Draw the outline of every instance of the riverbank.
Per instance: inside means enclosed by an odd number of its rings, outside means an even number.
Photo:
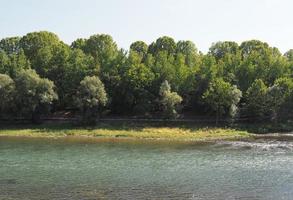
[[[80,127],[68,124],[54,124],[32,125],[11,125],[0,127],[0,136],[44,137],[56,137],[77,136],[101,138],[123,138],[146,139],[178,140],[200,141],[226,140],[248,138],[253,135],[247,131],[234,129],[227,127],[213,127],[202,125],[178,125],[174,126],[170,125],[154,124],[148,124],[118,123],[119,124],[112,123],[102,123],[94,127]]]

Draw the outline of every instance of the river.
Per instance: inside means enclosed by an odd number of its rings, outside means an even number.
[[[44,139],[12,137],[0,137],[0,200],[7,200],[19,199],[24,200],[81,199],[85,200],[102,199],[192,199],[196,200],[207,199],[223,200],[236,199],[263,200],[274,199],[293,199],[293,142],[273,139],[266,140],[262,139],[251,141],[204,143],[155,141],[120,139],[88,139],[84,138]]]

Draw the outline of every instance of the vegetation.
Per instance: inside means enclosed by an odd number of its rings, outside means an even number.
[[[176,105],[180,103],[181,103],[182,99],[176,92],[171,92],[171,88],[168,82],[169,81],[164,81],[161,85],[160,89],[161,101],[163,108],[163,112],[166,118],[176,118],[177,116]]]
[[[83,118],[84,123],[87,124],[94,124],[96,120],[99,111],[98,109],[100,105],[105,106],[107,102],[107,96],[104,87],[103,83],[99,80],[99,78],[94,76],[92,77],[87,76],[81,81],[80,86],[78,89],[77,96],[77,105],[81,110]]]
[[[15,101],[17,109],[21,115],[26,115],[31,116],[33,122],[37,122],[39,120],[39,116],[43,108],[54,101],[53,100],[57,99],[57,95],[54,90],[54,86],[53,82],[49,80],[44,78],[40,78],[38,74],[33,70],[29,69],[30,70],[21,70],[17,75],[15,79],[16,87],[16,93],[14,101]]]
[[[225,140],[232,139],[238,139],[251,137],[252,135],[245,131],[229,128],[222,127],[214,128],[210,128],[206,126],[183,125],[182,124],[174,126],[170,125],[153,124],[121,123],[115,124],[99,123],[98,126],[86,128],[76,127],[69,124],[55,125],[35,125],[23,126],[25,125],[11,127],[7,126],[0,130],[0,136],[4,136],[45,137],[53,137],[76,136],[96,137],[107,138],[125,138],[148,139],[180,140],[197,141]]]
[[[203,95],[204,100],[211,108],[213,110],[216,112],[216,117],[217,121],[215,122],[218,122],[219,117],[225,114],[229,113],[229,116],[234,117],[237,111],[237,105],[240,100],[242,93],[237,87],[230,84],[221,79],[215,79],[215,80],[211,82],[209,87]]]
[[[246,41],[240,44],[230,41],[218,42],[212,45],[207,54],[200,53],[192,41],[178,41],[166,36],[159,38],[149,45],[140,40],[131,44],[129,51],[119,49],[111,36],[103,34],[94,35],[86,39],[77,39],[70,46],[61,41],[56,34],[45,31],[29,33],[22,37],[3,38],[0,42],[0,117],[22,117],[31,118],[34,122],[39,121],[39,116],[48,112],[64,110],[80,110],[84,121],[93,123],[100,113],[114,115],[123,115],[176,118],[182,116],[209,116],[218,120],[222,118],[239,118],[254,121],[267,121],[271,120],[275,122],[292,120],[293,106],[293,49],[282,55],[278,49],[258,40]]]

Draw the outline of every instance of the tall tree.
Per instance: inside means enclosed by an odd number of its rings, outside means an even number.
[[[155,42],[150,45],[148,50],[149,52],[150,53],[154,55],[161,51],[164,51],[168,53],[169,54],[174,55],[176,51],[176,44],[173,38],[166,36],[165,36],[158,38]]]
[[[125,96],[126,104],[125,108],[129,110],[134,110],[136,113],[143,114],[151,110],[152,105],[153,101],[153,96],[150,91],[150,86],[151,88],[155,76],[151,69],[143,63],[143,55],[136,51],[131,51],[127,60],[125,67],[125,72],[123,73],[123,77]]]
[[[182,41],[178,41],[176,45],[176,53],[177,55],[180,54],[184,55],[185,60],[185,64],[189,67],[192,68],[197,68],[200,63],[200,57],[198,53],[198,50],[193,42],[189,41],[185,41],[181,40]]]
[[[25,116],[30,116],[34,123],[39,121],[40,116],[46,109],[48,105],[52,104],[52,102],[58,98],[58,97],[54,90],[54,83],[48,79],[44,79],[40,78],[38,74],[33,70],[29,69],[20,71],[15,79],[16,89],[16,95],[15,99],[17,106],[20,115]]]
[[[169,81],[165,81],[161,84],[160,89],[161,103],[163,107],[163,113],[166,118],[177,118],[178,116],[176,109],[176,106],[182,102],[182,98],[175,92],[173,92],[171,91],[171,87],[168,82]]]
[[[110,35],[102,34],[98,34],[90,36],[90,38],[85,41],[84,51],[89,54],[92,55],[96,62],[100,65],[101,69],[106,69],[112,66],[112,63],[115,59],[118,54],[118,48],[112,37]]]
[[[215,43],[210,47],[208,55],[209,54],[213,56],[218,60],[223,59],[226,55],[230,54],[235,55],[239,52],[239,46],[236,42],[230,41],[225,41],[223,42],[219,42]]]
[[[256,79],[247,91],[246,96],[246,100],[245,111],[247,116],[255,120],[255,121],[262,120],[267,117],[267,115],[266,117],[268,109],[267,107],[266,100],[268,88],[267,87],[261,79]]]
[[[5,38],[1,40],[0,41],[0,51],[2,50],[6,52],[8,54],[15,54],[19,53],[19,52],[21,48],[20,43],[20,39],[22,38],[18,37],[8,37],[10,38]]]
[[[211,109],[213,111],[216,113],[216,123],[218,123],[219,118],[225,115],[227,116],[234,117],[236,113],[237,109],[237,104],[239,103],[241,96],[242,98],[242,93],[236,86],[232,86],[232,85],[224,81],[223,79],[217,78],[210,83],[208,88],[204,94],[203,95],[203,99],[206,103]]]
[[[60,63],[53,62],[56,57],[64,56],[64,48],[70,49],[69,47],[59,40],[58,36],[53,33],[45,31],[39,32],[33,32],[28,34],[21,38],[20,43],[21,48],[23,49],[26,56],[29,60],[32,68],[36,70],[38,74],[42,77],[53,78],[49,77],[50,71],[53,65],[60,65]],[[61,63],[62,66],[65,63]]]
[[[137,41],[133,43],[130,46],[130,51],[133,51],[138,53],[143,58],[147,55],[148,47],[148,46],[145,42],[141,41]]]
[[[103,83],[102,83],[98,77],[94,76],[86,76],[80,83],[80,85],[77,92],[77,105],[80,109],[81,110],[83,119],[82,118],[83,123],[88,124],[95,124],[98,116],[99,107],[101,106],[105,106],[107,102],[107,95],[105,91]]]
[[[13,107],[14,99],[13,99],[15,92],[15,84],[14,82],[8,75],[4,74],[0,74],[0,100],[1,98],[0,105],[0,118],[1,116],[1,115],[8,114],[8,111]]]

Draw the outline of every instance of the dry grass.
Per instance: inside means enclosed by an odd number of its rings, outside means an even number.
[[[200,141],[213,140],[230,139],[245,138],[252,135],[245,131],[241,131],[229,128],[201,127],[187,126],[189,127],[181,126],[176,127],[168,126],[160,126],[142,125],[138,126],[134,125],[124,125],[126,124],[114,125],[105,124],[94,127],[90,127],[84,128],[67,125],[52,125],[30,126],[19,126],[0,128],[0,136],[16,136],[39,137],[54,137],[77,136],[97,137],[112,138],[122,138],[120,137],[143,139],[155,139],[178,140],[187,140]]]

